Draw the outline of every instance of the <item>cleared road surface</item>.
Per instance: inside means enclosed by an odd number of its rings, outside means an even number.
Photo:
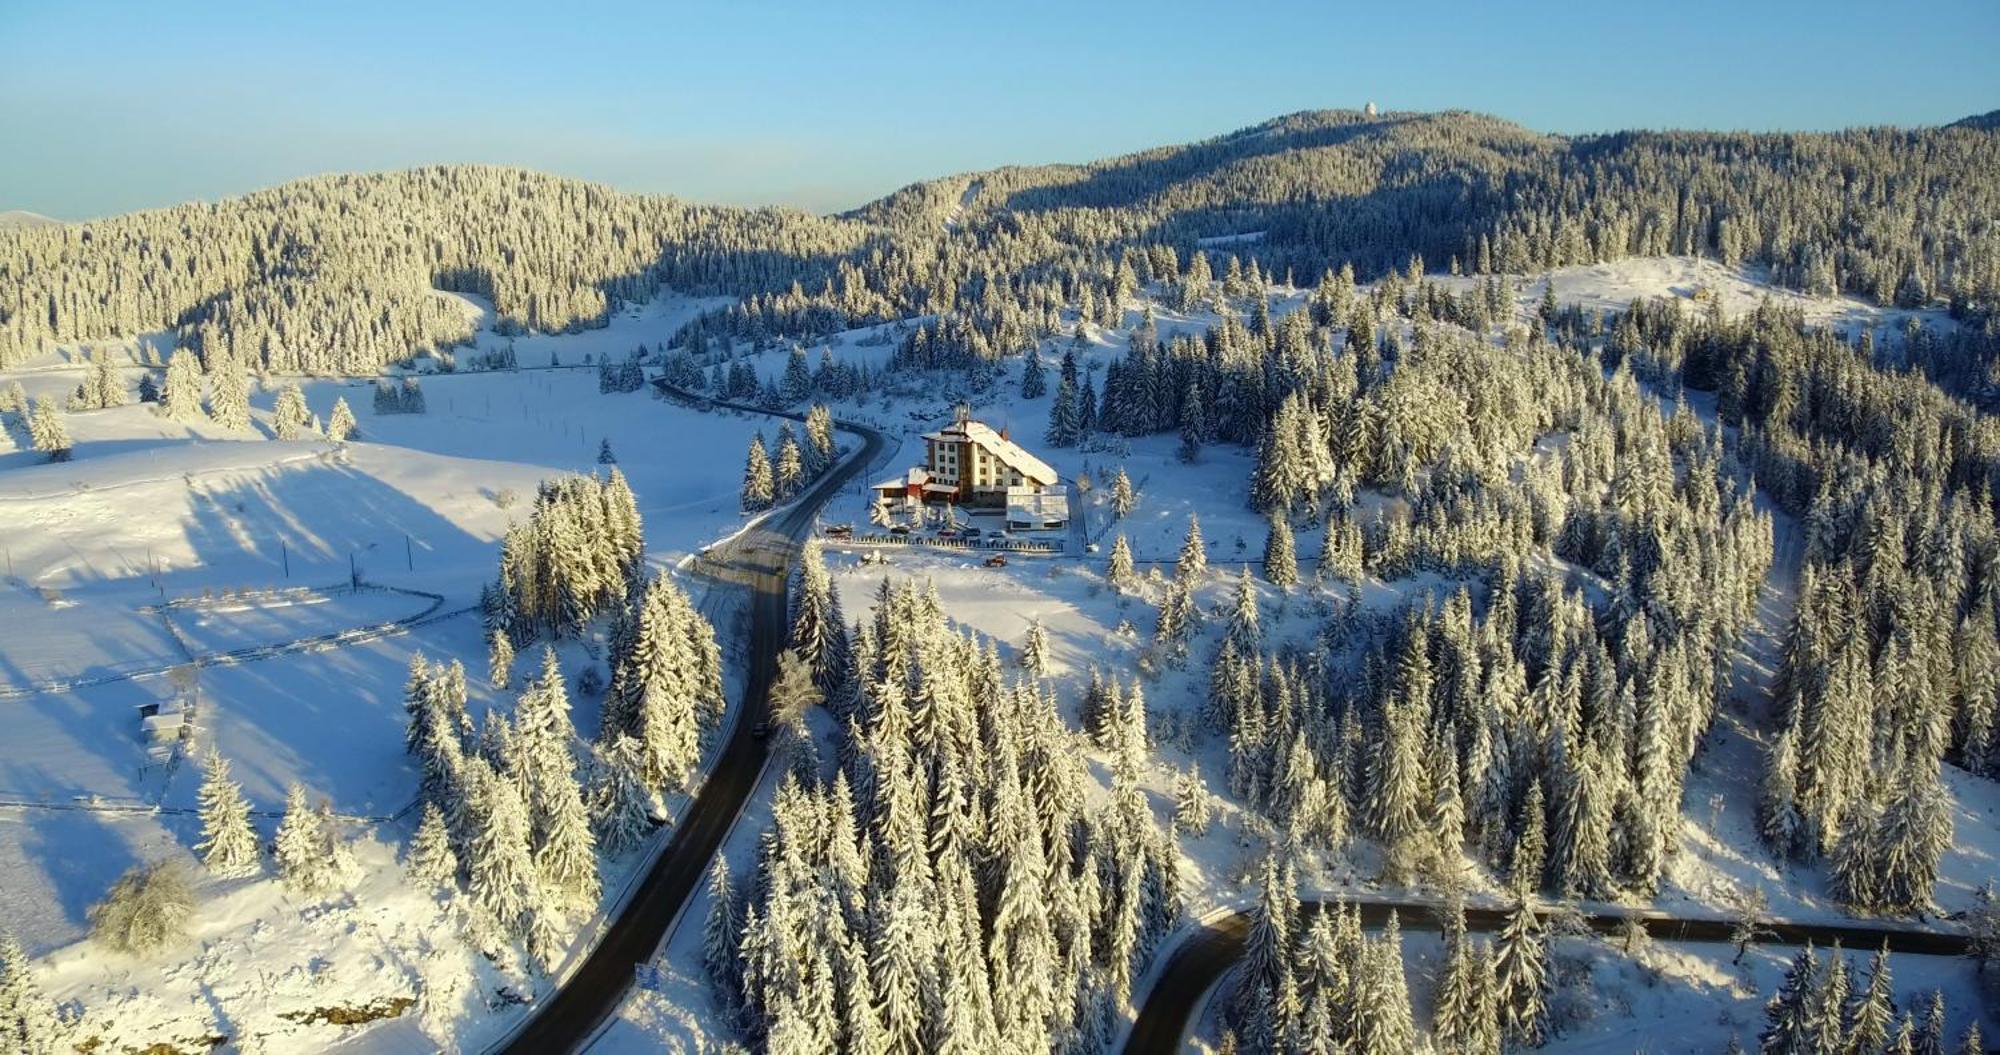
[[[1210,988],[1243,956],[1251,917],[1244,911],[1213,919],[1170,949],[1164,969],[1146,996],[1124,1048],[1125,1055],[1171,1055],[1180,1051],[1190,1018]],[[1759,945],[1830,945],[1839,940],[1849,950],[1872,951],[1886,944],[1892,952],[1952,956],[1965,954],[1968,943],[1966,935],[1904,926],[1865,924],[1814,924],[1771,921],[1760,926]],[[1711,918],[1685,919],[1663,914],[1583,913],[1581,919],[1599,933],[1615,933],[1635,917],[1655,940],[1730,944],[1735,921]],[[1359,906],[1365,926],[1381,926],[1395,909],[1405,930],[1436,930],[1436,904],[1418,901],[1351,899],[1345,903]],[[1467,929],[1479,932],[1498,931],[1508,912],[1504,908],[1466,907]],[[1308,901],[1302,909],[1316,912],[1333,905],[1332,901]]]

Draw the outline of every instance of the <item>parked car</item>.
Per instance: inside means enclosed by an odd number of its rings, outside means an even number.
[[[1001,553],[996,553],[986,558],[983,563],[985,567],[994,568],[1006,567],[1008,563],[1006,556]]]
[[[902,524],[897,524],[891,526],[888,530],[891,535],[898,536],[907,536],[911,533],[911,529],[908,525]]]
[[[982,529],[975,526],[967,526],[960,529],[960,537],[968,539],[974,539],[979,538],[982,534]]]
[[[959,537],[960,533],[959,529],[947,526],[937,530],[936,537],[943,539],[951,539]]]
[[[824,533],[827,537],[844,539],[852,537],[854,529],[852,524],[843,523],[831,525],[825,528]]]

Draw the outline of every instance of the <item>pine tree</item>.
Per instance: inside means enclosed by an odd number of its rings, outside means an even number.
[[[791,647],[810,665],[815,682],[830,699],[843,694],[854,674],[849,665],[851,648],[838,593],[825,566],[823,545],[818,538],[810,538],[804,545],[801,556],[798,591],[793,613],[790,639]]]
[[[496,691],[508,688],[511,682],[515,653],[510,635],[498,628],[488,634],[489,685]]]
[[[1138,582],[1130,545],[1125,535],[1121,534],[1115,537],[1107,562],[1106,580],[1113,590],[1121,593],[1135,587]]]
[[[342,443],[353,438],[358,438],[357,422],[344,396],[337,398],[329,417],[325,432],[328,439],[335,443]]]
[[[777,456],[774,462],[774,493],[779,501],[787,501],[796,496],[806,481],[803,453],[790,426],[788,422],[780,427]]]
[[[466,845],[470,893],[481,910],[507,933],[520,935],[527,925],[527,916],[535,898],[536,874],[531,854],[529,820],[520,795],[510,779],[494,771],[484,758],[473,757],[468,771],[468,829],[472,834]]]
[[[1046,629],[1039,619],[1031,619],[1029,627],[1020,654],[1020,665],[1032,678],[1044,678],[1048,676],[1049,646]]]
[[[621,733],[602,751],[591,796],[591,817],[598,844],[607,854],[618,855],[639,845],[656,827],[656,818],[664,814],[656,793],[646,784],[644,752],[637,739]]]
[[[780,387],[784,404],[791,405],[805,401],[812,393],[812,377],[803,347],[794,345],[787,356],[787,363]]]
[[[530,822],[531,838],[540,891],[554,902],[537,908],[561,914],[595,905],[599,892],[595,842],[577,774],[570,706],[562,673],[552,648],[545,648],[541,673],[522,695],[516,707],[516,760],[513,775],[520,780]]]
[[[280,440],[294,440],[308,425],[311,415],[301,387],[295,383],[283,386],[275,402],[272,419],[274,437]]]
[[[99,351],[92,354],[89,375],[83,387],[83,393],[89,409],[106,409],[126,405],[128,398],[122,376],[106,353]]]
[[[1292,532],[1289,524],[1283,516],[1274,516],[1270,519],[1264,554],[1264,573],[1266,579],[1281,590],[1287,589],[1298,582],[1297,564]]]
[[[770,508],[775,499],[775,485],[772,466],[761,433],[753,437],[748,449],[741,492],[741,508],[748,513]]]
[[[709,905],[703,928],[703,960],[710,983],[723,999],[724,1008],[734,1008],[740,998],[739,946],[744,927],[741,907],[734,893],[726,860],[718,853],[711,862],[708,885]]]
[[[1022,399],[1039,399],[1046,393],[1046,370],[1040,359],[1038,347],[1031,347],[1024,358],[1020,386],[1020,394]]]
[[[1198,517],[1190,513],[1188,530],[1176,561],[1174,577],[1177,582],[1194,583],[1203,575],[1207,567],[1206,546],[1201,533]]]
[[[1918,1055],[1946,1055],[1945,1046],[1948,1042],[1945,1000],[1942,992],[1934,990],[1931,994],[1927,1009],[1913,1039],[1913,1047]]]
[[[428,888],[447,887],[455,889],[459,865],[445,824],[443,813],[434,801],[426,804],[418,829],[413,838],[406,859],[406,872],[414,881]]]
[[[70,459],[72,452],[72,442],[59,409],[52,399],[43,398],[35,400],[29,423],[30,436],[35,449],[45,454],[50,462],[64,462]]]
[[[218,426],[228,429],[247,429],[250,425],[250,380],[247,370],[231,356],[221,355],[210,359],[210,416]]]
[[[177,350],[169,359],[160,400],[160,412],[169,419],[191,421],[202,417],[202,383],[198,358],[193,351]]]
[[[601,438],[599,451],[596,460],[598,465],[609,466],[614,465],[618,462],[607,438]]]
[[[1295,892],[1285,883],[1274,855],[1267,855],[1264,862],[1258,899],[1252,910],[1238,1001],[1251,994],[1266,994],[1260,1003],[1269,1006],[1269,995],[1278,991],[1280,975],[1287,972],[1297,910]]]
[[[1805,821],[1797,806],[1798,761],[1795,739],[1792,730],[1787,730],[1776,739],[1769,752],[1760,789],[1759,814],[1761,833],[1772,849],[1782,857],[1795,858],[1805,852],[1807,846]]]
[[[54,1004],[47,999],[33,976],[33,963],[12,933],[0,932],[0,1047],[24,1055],[55,1055],[60,1049],[63,1029]]]
[[[1210,827],[1212,807],[1209,792],[1196,764],[1191,764],[1188,770],[1177,774],[1174,785],[1174,826],[1177,831],[1196,836],[1205,835]]]
[[[1199,461],[1202,446],[1207,438],[1207,414],[1199,388],[1191,380],[1182,399],[1182,408],[1177,459],[1184,464],[1193,464]]]
[[[1540,889],[1546,858],[1546,813],[1540,779],[1536,778],[1531,781],[1521,809],[1521,821],[1510,859],[1509,884],[1517,896],[1525,897],[1528,893]]]
[[[1515,901],[1496,940],[1495,964],[1496,1002],[1503,1035],[1510,1041],[1531,1047],[1541,1044],[1546,1026],[1547,969],[1545,945],[1541,922],[1527,900]]]
[[[1127,517],[1136,507],[1137,497],[1132,484],[1124,468],[1120,467],[1113,478],[1111,497],[1114,514],[1121,519]]]
[[[713,632],[669,580],[660,576],[647,583],[624,652],[612,655],[613,678],[606,702],[604,730],[633,735],[642,749],[644,778],[649,788],[686,787],[698,757],[702,727],[709,716],[702,704],[720,695],[710,678],[719,682],[719,668],[710,672],[708,656],[713,648]]]
[[[1887,942],[1872,957],[1865,986],[1852,1000],[1846,1014],[1850,1044],[1848,1050],[1860,1053],[1880,1052],[1887,1043],[1894,1021],[1893,986]]]
[[[1765,1011],[1766,1026],[1759,1036],[1759,1050],[1766,1055],[1809,1055],[1816,1050],[1813,1045],[1815,1037],[1814,1018],[1818,1001],[1819,963],[1812,947],[1808,945],[1798,952],[1787,972],[1780,990],[1767,1004]]]
[[[238,784],[231,779],[228,763],[212,745],[204,765],[204,778],[199,794],[199,805],[204,838],[196,847],[208,868],[218,876],[237,877],[252,874],[260,868],[258,842],[250,820],[249,808]]]
[[[333,888],[337,879],[334,863],[327,856],[326,834],[320,815],[309,805],[304,785],[294,782],[288,786],[285,812],[275,835],[274,852],[280,875],[287,889],[308,896],[324,894]]]
[[[1080,395],[1075,382],[1073,353],[1066,353],[1063,368],[1049,412],[1049,420],[1044,439],[1052,447],[1064,448],[1076,446],[1081,438],[1081,424]]]
[[[1434,1035],[1442,1049],[1451,1052],[1475,1052],[1484,1027],[1483,1020],[1491,1017],[1492,1009],[1484,1003],[1477,956],[1467,938],[1463,902],[1455,898],[1443,918],[1445,937],[1445,962],[1437,981],[1433,1001]]]

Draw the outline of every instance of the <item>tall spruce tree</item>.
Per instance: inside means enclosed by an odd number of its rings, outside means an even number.
[[[248,804],[238,784],[231,779],[229,764],[212,745],[204,763],[204,776],[199,795],[199,806],[204,838],[196,847],[208,869],[219,876],[236,877],[252,874],[259,869],[259,851],[256,833],[251,824]]]

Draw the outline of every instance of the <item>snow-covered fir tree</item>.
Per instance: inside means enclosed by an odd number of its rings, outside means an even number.
[[[506,774],[520,789],[527,808],[539,898],[535,912],[566,916],[594,907],[600,890],[595,841],[578,771],[575,735],[564,678],[553,648],[544,647],[540,672],[518,698],[515,709],[512,769]]]
[[[776,498],[775,479],[768,451],[761,432],[752,438],[747,453],[740,496],[742,509],[748,513],[770,508]]]
[[[247,369],[231,355],[213,358],[209,364],[209,416],[219,427],[238,430],[250,428],[250,379]]]
[[[515,654],[511,638],[503,630],[495,629],[488,633],[488,683],[494,690],[503,690],[510,687]]]
[[[666,576],[650,579],[630,617],[630,630],[613,643],[611,683],[605,699],[601,741],[608,743],[619,734],[631,735],[640,745],[645,782],[654,791],[687,787],[704,738],[718,724],[722,709],[722,678],[720,654],[712,627],[694,608],[689,598]]]
[[[1111,501],[1114,514],[1121,519],[1130,515],[1136,507],[1138,499],[1132,483],[1122,465],[1112,478]]]
[[[212,745],[204,763],[204,775],[198,798],[203,837],[196,847],[210,871],[219,876],[238,877],[255,873],[260,867],[258,839],[250,821],[249,807],[239,785],[231,779],[229,764]]]
[[[29,431],[34,449],[46,455],[50,462],[61,462],[70,460],[73,447],[67,427],[64,423],[61,410],[52,399],[42,398],[34,401],[33,409],[29,418]]]
[[[1031,678],[1047,678],[1049,671],[1049,643],[1046,628],[1039,619],[1031,619],[1019,655],[1019,665]]]
[[[358,427],[355,417],[344,396],[337,397],[327,421],[325,432],[328,439],[335,443],[343,443],[358,436]]]
[[[1130,545],[1125,535],[1121,533],[1115,537],[1107,560],[1106,581],[1117,592],[1126,592],[1136,588],[1139,582]]]
[[[1041,360],[1038,347],[1031,347],[1023,358],[1023,363],[1020,384],[1020,394],[1023,399],[1039,399],[1047,392],[1046,370]]]
[[[0,1046],[23,1055],[56,1055],[61,1050],[68,1023],[58,1017],[56,1005],[46,997],[33,973],[33,962],[13,934],[0,930]]]
[[[1188,583],[1198,582],[1207,569],[1207,556],[1206,545],[1201,532],[1198,516],[1190,513],[1188,530],[1178,554],[1174,569],[1174,578],[1177,582]]]
[[[1299,578],[1293,535],[1288,520],[1282,516],[1275,516],[1270,519],[1265,543],[1263,568],[1265,578],[1275,586],[1282,590],[1297,584]]]
[[[607,854],[615,856],[636,847],[656,829],[664,811],[657,794],[646,781],[646,759],[643,748],[637,738],[621,733],[607,744],[600,746],[590,793],[590,816],[598,844]]]
[[[780,425],[778,448],[773,463],[773,489],[776,499],[781,502],[796,497],[807,480],[803,453],[789,422]]]
[[[850,668],[851,646],[838,592],[825,565],[823,543],[812,537],[803,546],[799,564],[798,585],[794,598],[789,644],[811,668],[815,682],[830,699],[841,697],[848,689],[854,674]]]
[[[1175,815],[1174,824],[1177,831],[1197,836],[1206,834],[1211,823],[1212,809],[1211,795],[1197,765],[1191,764],[1187,770],[1177,774],[1174,786]]]
[[[168,361],[159,406],[160,413],[171,419],[182,421],[194,421],[204,416],[202,404],[203,384],[199,359],[195,353],[184,349],[175,351]]]
[[[295,383],[285,385],[280,391],[274,405],[272,424],[274,436],[280,440],[290,440],[298,438],[308,427],[311,417],[302,389]]]
[[[305,787],[296,781],[288,786],[284,813],[275,835],[273,846],[278,871],[287,888],[306,895],[320,894],[332,888],[333,879],[324,856],[322,835],[317,817],[309,801]]]
[[[411,840],[405,862],[406,872],[413,881],[432,889],[442,887],[456,889],[459,864],[451,843],[443,813],[435,802],[427,802],[417,830]]]

